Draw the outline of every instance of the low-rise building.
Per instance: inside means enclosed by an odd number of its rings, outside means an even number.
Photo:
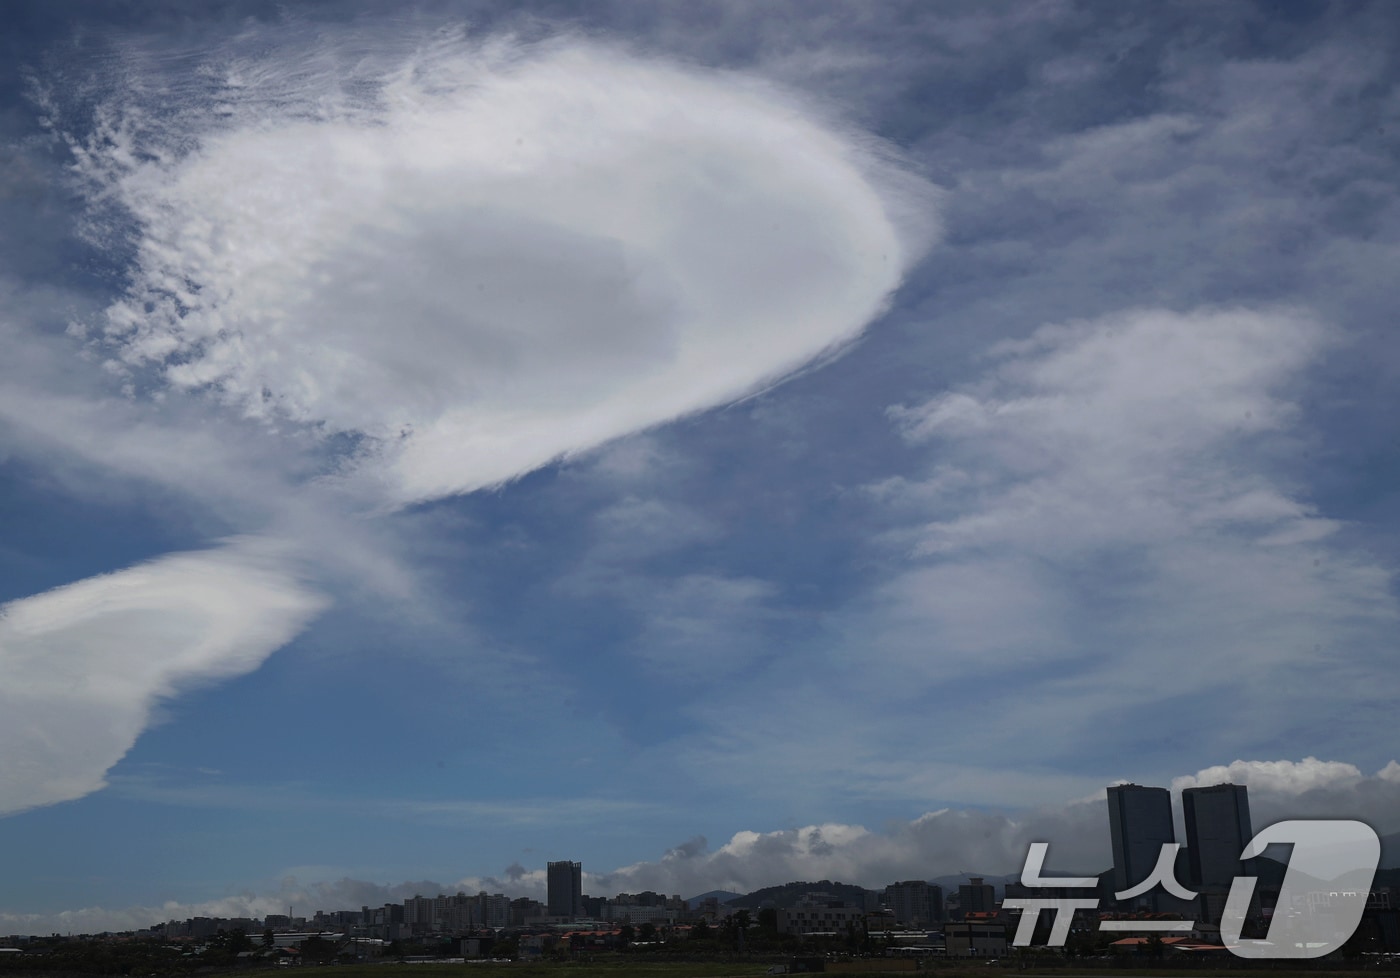
[[[974,913],[966,915],[963,921],[945,923],[943,930],[947,956],[953,957],[973,957],[996,958],[1004,956],[1007,950],[1007,936],[1006,925],[993,914]]]
[[[823,905],[801,905],[793,908],[777,910],[777,929],[779,933],[802,935],[817,933],[847,933],[852,928],[863,929],[866,912],[864,908],[837,902]]]

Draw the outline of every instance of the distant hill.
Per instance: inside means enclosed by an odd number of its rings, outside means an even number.
[[[714,898],[722,905],[744,895],[732,891],[720,890],[712,890],[686,900],[687,908],[694,909],[707,899]]]
[[[856,885],[822,880],[814,882],[801,881],[763,888],[728,901],[730,906],[754,910],[767,906],[784,908],[794,906],[801,897],[809,893],[829,893],[836,900],[862,905],[868,890]]]
[[[693,908],[705,899],[713,897],[723,905],[754,910],[767,906],[782,908],[794,906],[803,895],[810,893],[829,893],[838,901],[860,904],[871,891],[856,885],[822,880],[814,882],[798,881],[764,888],[745,894],[722,890],[715,890],[687,899],[687,905]],[[1375,887],[1400,887],[1400,832],[1383,837],[1381,869],[1376,873]],[[1255,865],[1261,888],[1276,889],[1281,883],[1286,868],[1285,864],[1262,857]],[[956,896],[960,885],[968,882],[973,874],[935,876],[926,882],[942,887],[945,896]],[[1019,882],[1020,873],[1002,875],[980,874],[984,882],[993,886],[998,900],[1003,899],[1006,882]],[[1101,889],[1108,890],[1112,885],[1112,869],[1097,874],[1103,882]],[[1185,874],[1179,871],[1179,878],[1185,880]]]
[[[1380,837],[1382,852],[1380,866],[1384,869],[1393,869],[1400,868],[1400,833],[1394,833]]]
[[[942,888],[945,896],[952,895],[956,896],[960,885],[968,883],[973,876],[977,876],[983,879],[984,883],[994,885],[996,898],[1001,899],[1004,894],[1004,887],[1007,882],[1019,882],[1020,876],[1019,872],[1012,874],[1002,875],[973,873],[941,876],[926,881]]]

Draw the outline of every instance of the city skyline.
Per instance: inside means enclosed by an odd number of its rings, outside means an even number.
[[[609,873],[584,873],[581,862],[559,859],[534,872],[519,866],[503,877],[471,877],[450,885],[421,881],[390,885],[347,879],[269,897],[239,897],[190,908],[210,932],[231,920],[256,919],[267,913],[270,927],[301,931],[313,922],[310,916],[292,917],[292,908],[277,900],[319,901],[314,914],[321,927],[344,925],[338,914],[373,907],[401,904],[391,921],[404,924],[406,935],[421,921],[436,921],[455,897],[490,901],[477,911],[484,927],[521,927],[500,922],[514,913],[506,904],[530,904],[539,922],[597,918],[599,911],[589,909],[600,901],[611,904],[615,899],[598,893],[616,893],[616,899],[631,908],[638,893],[691,901],[727,889],[715,883],[723,880],[736,896],[801,880],[814,886],[825,880],[885,894],[889,910],[920,921],[920,906],[933,913],[921,900],[937,899],[939,910],[924,924],[931,928],[943,919],[942,902],[945,896],[963,911],[992,911],[999,905],[998,890],[1021,879],[1026,850],[1012,842],[1002,855],[1004,872],[950,869],[953,862],[966,862],[973,838],[1013,829],[1021,840],[1050,843],[1056,855],[1050,877],[1089,872],[1106,878],[1116,892],[1126,888],[1119,880],[1126,878],[1136,885],[1154,868],[1160,845],[1176,837],[1177,832],[1162,834],[1153,804],[1122,807],[1123,790],[1156,803],[1158,794],[1166,794],[1167,818],[1180,811],[1185,825],[1182,838],[1207,836],[1205,864],[1233,865],[1230,875],[1257,873],[1255,862],[1239,863],[1235,857],[1249,836],[1249,820],[1239,821],[1239,813],[1248,811],[1248,784],[1221,778],[1257,778],[1264,816],[1260,826],[1300,816],[1326,819],[1344,811],[1350,791],[1336,792],[1338,774],[1348,790],[1356,787],[1355,775],[1338,765],[1318,765],[1332,775],[1334,783],[1301,765],[1233,765],[1174,780],[1173,789],[1124,782],[1106,787],[1098,798],[1086,798],[1065,809],[1041,809],[1039,821],[1030,820],[1018,826],[1003,817],[975,824],[950,825],[941,847],[943,863],[924,862],[928,872],[923,880],[900,880],[895,877],[915,867],[899,860],[872,861],[877,870],[857,870],[845,879],[831,869],[842,862],[814,849],[822,846],[821,829],[852,829],[847,826],[810,827],[795,833],[775,832],[753,837],[747,850],[736,847],[737,838],[715,853],[692,852],[688,855],[717,861],[727,856],[731,871],[736,861],[759,863],[764,849],[771,855],[786,842],[803,847],[808,860],[786,862],[786,869],[757,868],[740,884],[731,876],[690,876],[690,889],[709,887],[684,898],[672,889],[686,889],[685,878],[656,873],[678,854],[674,851],[656,864],[637,864]],[[1207,905],[1216,911],[1230,883],[1221,877],[1199,875],[1203,854],[1183,844],[1174,873],[1177,882],[1215,901],[1192,911],[1180,902],[1157,903],[1163,892],[1158,886],[1145,898],[1120,901],[1119,907],[1194,914],[1208,920]],[[179,918],[164,916],[159,909],[134,909],[117,913],[100,912],[52,918],[72,924],[86,921],[89,928],[76,933],[141,930],[165,922],[178,923]],[[1400,831],[1382,840],[1381,869],[1400,868]],[[1141,847],[1135,858],[1148,864],[1145,871],[1124,877],[1120,838],[1131,848]],[[1360,779],[1364,791],[1392,785],[1397,793],[1381,800],[1388,814],[1400,792],[1400,778]],[[893,839],[862,831],[855,839],[886,848]],[[1085,857],[1084,834],[1092,837],[1103,855]],[[1185,799],[1205,797],[1209,809],[1192,813]],[[44,921],[44,917],[11,915],[10,923]],[[1134,811],[1126,830],[1120,819],[1124,811]],[[33,934],[59,933],[46,923]],[[1369,819],[1373,827],[1389,823],[1373,814]],[[1279,774],[1296,779],[1292,785],[1280,784]],[[1079,854],[1080,863],[1065,860],[1066,852]],[[1233,813],[1228,820],[1221,814],[1227,807]],[[619,919],[602,912],[602,920]],[[441,922],[455,920],[448,912]],[[1230,855],[1236,836],[1241,839]]]
[[[1003,949],[1008,935],[1008,909],[1025,911],[1024,897],[1042,891],[1032,877],[1042,875],[1043,852],[1033,868],[1029,853],[1024,871],[993,883],[973,872],[890,882],[872,889],[832,880],[791,881],[745,894],[715,890],[685,898],[649,890],[606,897],[582,892],[582,863],[560,859],[547,864],[545,900],[488,892],[422,895],[374,907],[316,909],[311,915],[270,913],[263,917],[199,917],[153,921],[128,931],[144,937],[205,940],[234,931],[286,934],[298,942],[313,934],[341,931],[340,937],[384,943],[543,929],[556,932],[592,927],[689,925],[763,907],[779,909],[774,925],[780,933],[803,935],[840,933],[849,922],[868,928],[870,915],[902,929],[933,931],[967,921],[990,941],[993,928]],[[1124,782],[1106,787],[1106,834],[1112,850],[1112,865],[1086,880],[1066,880],[1057,895],[1097,896],[1092,913],[1081,907],[1083,930],[1091,921],[1140,915],[1155,920],[1172,915],[1216,950],[1221,907],[1240,876],[1258,876],[1262,860],[1238,858],[1253,837],[1246,784],[1227,781],[1178,787],[1187,848],[1174,841],[1172,793],[1164,788]],[[1279,894],[1275,877],[1255,890],[1251,913],[1262,925]],[[1391,915],[1392,888],[1373,877],[1370,906]],[[1386,925],[1378,924],[1383,941],[1400,940]],[[1156,856],[1175,855],[1164,872]],[[997,893],[1002,881],[1008,899],[1004,907]],[[1400,869],[1400,852],[1392,851],[1396,865],[1377,869]],[[46,936],[17,934],[15,940]]]
[[[810,877],[875,884],[916,879],[922,866],[1014,874],[1030,841],[1049,841],[1051,869],[1098,871],[1111,863],[1103,786],[1127,780],[1169,789],[1177,842],[1185,789],[1247,784],[1252,827],[1291,817],[1361,817],[1387,837],[1400,830],[1400,747],[1389,733],[1400,688],[1400,348],[1394,268],[1400,236],[1400,7],[1374,3],[825,2],[653,4],[465,0],[419,4],[17,0],[0,8],[0,841],[0,931],[108,929],[148,916],[253,916],[331,901],[380,906],[434,886],[547,897],[549,863],[581,862],[581,891],[698,893]],[[1245,821],[1237,805],[1207,833],[1228,849]]]

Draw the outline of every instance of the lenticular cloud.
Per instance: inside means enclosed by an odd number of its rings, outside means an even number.
[[[292,571],[281,543],[248,537],[201,552],[176,554],[0,606],[0,722],[0,814],[81,797],[104,786],[104,773],[126,754],[148,722],[157,702],[193,684],[250,673],[324,609],[328,601]]]
[[[883,161],[870,144],[822,123],[798,102],[750,79],[679,68],[572,41],[526,50],[447,39],[404,55],[274,53],[205,70],[206,86],[179,89],[111,109],[109,126],[79,154],[93,186],[135,220],[137,243],[129,290],[108,312],[105,334],[116,362],[163,385],[208,390],[248,415],[368,436],[347,478],[380,501],[398,505],[501,483],[552,460],[673,417],[732,400],[849,341],[880,311],[927,236],[932,192]]]

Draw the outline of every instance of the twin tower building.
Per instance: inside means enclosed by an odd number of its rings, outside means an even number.
[[[1182,794],[1185,849],[1177,855],[1175,879],[1203,895],[1224,894],[1236,876],[1253,874],[1252,866],[1239,860],[1242,850],[1253,837],[1246,785],[1223,784],[1185,789]],[[1163,845],[1177,843],[1170,792],[1166,788],[1124,784],[1107,788],[1116,891],[1125,891],[1147,879],[1156,867]],[[1146,909],[1156,909],[1160,897],[1148,896]]]

